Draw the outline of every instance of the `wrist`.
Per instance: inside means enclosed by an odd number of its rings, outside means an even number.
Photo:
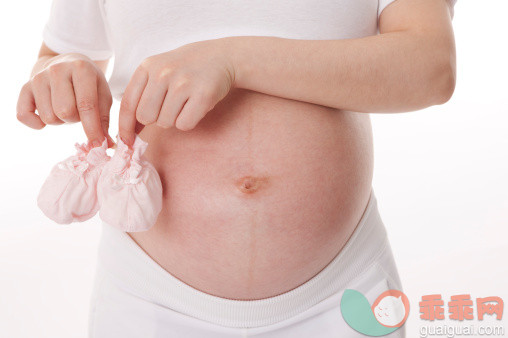
[[[245,88],[245,79],[250,71],[250,65],[248,60],[249,46],[250,40],[253,38],[242,36],[236,36],[232,37],[222,38],[223,42],[224,54],[228,62],[232,77],[232,88]]]
[[[78,60],[88,61],[94,65],[94,61],[82,54],[76,53],[65,53],[63,54],[53,54],[40,56],[34,66],[32,70],[31,77],[35,76],[35,75],[51,66],[51,65],[56,64],[62,62],[70,62]]]

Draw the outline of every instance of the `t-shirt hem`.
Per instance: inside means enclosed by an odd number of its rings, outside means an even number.
[[[381,15],[381,14],[386,7],[397,0],[379,0],[378,13],[378,21]],[[452,21],[454,17],[454,7],[457,1],[458,0],[447,0],[450,6],[450,14]]]
[[[386,7],[393,2],[398,0],[379,0],[378,11],[377,16],[378,14],[378,19],[380,18],[381,14]]]
[[[83,48],[77,45],[68,42],[55,35],[51,32],[47,26],[45,26],[43,32],[43,40],[47,47],[53,51],[60,54],[67,53],[77,53],[82,54],[88,57],[93,60],[107,60],[113,56],[113,52],[108,50],[94,50]]]

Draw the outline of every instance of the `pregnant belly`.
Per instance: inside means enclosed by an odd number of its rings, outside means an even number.
[[[149,145],[146,155],[160,173],[164,191],[163,209],[155,225],[149,231],[129,234],[152,258],[175,277],[201,291],[221,297],[233,299],[259,299],[274,296],[294,288],[312,278],[338,254],[358,223],[369,198],[373,166],[371,128],[368,114],[347,112],[244,90],[235,89],[222,101],[192,131],[181,131],[174,128],[165,130],[155,126],[146,127],[140,135]]]

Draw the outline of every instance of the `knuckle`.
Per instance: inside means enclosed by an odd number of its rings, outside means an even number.
[[[172,90],[177,93],[181,93],[187,90],[190,84],[190,80],[188,76],[184,75],[183,75],[176,79],[172,87]]]
[[[40,112],[39,114],[40,118],[43,122],[43,123],[48,124],[50,124],[50,121],[46,115],[45,115]]]
[[[53,114],[49,114],[47,117],[48,122],[51,124],[55,124],[60,122],[58,118]]]
[[[146,126],[146,125],[151,124],[143,118],[142,117],[138,117],[136,118],[139,123]]]
[[[45,82],[46,82],[46,77],[44,72],[39,72],[32,77],[31,82],[36,86],[38,86]]]
[[[21,122],[25,122],[26,120],[26,114],[20,111],[19,110],[16,114],[16,116],[17,120]]]
[[[66,120],[73,116],[72,115],[69,110],[65,109],[55,110],[56,117],[57,116],[62,119],[65,120]]]
[[[120,110],[123,111],[128,112],[132,112],[134,110],[134,106],[129,100],[125,99],[123,99],[120,104]]]
[[[41,114],[41,120],[46,124],[55,125],[53,124],[58,124],[62,123],[60,121],[55,115],[51,114]]]
[[[74,67],[79,68],[85,67],[87,62],[81,59],[77,59],[79,60],[73,60],[72,63]]]
[[[20,93],[22,92],[31,91],[31,85],[30,81],[26,82],[21,88]]]
[[[139,67],[142,69],[149,69],[150,67],[153,63],[153,57],[147,57],[141,62]]]
[[[181,119],[177,119],[175,123],[175,127],[180,130],[184,131],[188,131],[194,128],[194,125],[191,123],[187,121]]]
[[[109,115],[101,115],[100,117],[100,121],[102,125],[109,125],[110,120]]]
[[[134,79],[143,79],[147,77],[149,73],[147,68],[142,65],[140,65],[134,72],[131,78],[131,80]]]
[[[198,89],[197,97],[203,105],[208,106],[212,104],[213,102],[214,97],[214,93],[213,90],[210,89],[210,87],[206,87],[199,90]]]
[[[21,103],[23,103],[27,101],[26,96],[26,94],[32,92],[31,84],[30,81],[26,83],[21,87],[18,98],[18,104]]]
[[[63,63],[52,64],[48,69],[48,73],[50,77],[57,77],[62,76],[65,70],[65,65],[64,67]]]
[[[214,108],[215,104],[217,103],[215,91],[210,87],[202,87],[194,91],[193,94],[192,94],[198,104],[200,112],[201,110],[205,113],[209,111]]]
[[[159,71],[156,77],[156,82],[158,83],[162,83],[167,84],[170,80],[172,73],[172,69],[168,67],[165,67]]]
[[[154,114],[149,114],[143,113],[138,111],[137,113],[136,111],[136,118],[141,124],[146,125],[153,124],[156,120]]]
[[[156,123],[158,126],[164,129],[168,129],[172,127],[173,126],[170,122],[166,121],[162,121],[158,120]]]
[[[75,113],[73,110],[73,109],[66,107],[68,108],[63,108],[56,111],[55,113],[60,119],[65,120],[71,120],[75,117]]]
[[[78,70],[87,70],[91,66],[90,62],[89,62],[85,60],[80,59],[72,61],[73,67]]]
[[[81,99],[80,101],[79,99],[76,105],[79,112],[85,113],[95,111],[96,107],[96,105],[92,100],[86,99]]]

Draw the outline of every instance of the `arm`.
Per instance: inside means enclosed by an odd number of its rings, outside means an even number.
[[[372,113],[381,112],[402,112],[411,111],[446,102],[453,94],[455,83],[455,45],[448,5],[445,0],[398,0],[386,7],[380,18],[380,35],[356,39],[310,41],[262,37],[234,37],[225,42],[232,53],[235,72],[235,86],[281,97],[314,103],[341,109]]]
[[[386,7],[380,17],[380,35],[355,39],[333,40],[301,40],[270,37],[242,36],[195,42],[170,51],[152,56],[144,60],[134,73],[122,97],[119,119],[119,135],[129,146],[134,140],[135,132],[139,132],[144,125],[155,123],[164,128],[175,127],[181,130],[191,130],[234,87],[252,90],[275,96],[347,110],[362,112],[400,112],[420,109],[431,105],[444,103],[452,96],[455,84],[455,48],[450,13],[446,0],[399,0]]]

